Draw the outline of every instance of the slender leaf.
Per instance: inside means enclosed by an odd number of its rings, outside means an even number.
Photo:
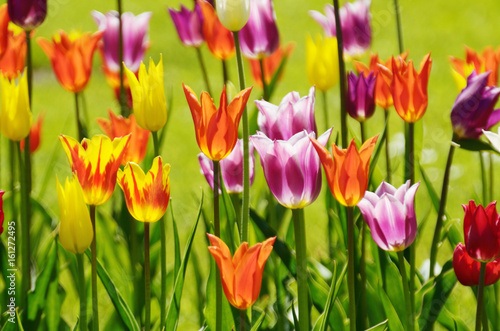
[[[367,331],[384,331],[388,330],[388,320],[386,320],[366,330]]]
[[[250,331],[257,331],[259,330],[262,323],[263,322],[266,315],[265,311],[263,311],[260,316],[257,320],[252,327]]]
[[[379,156],[383,146],[384,146],[384,142],[386,138],[387,121],[384,126],[384,128],[381,134],[378,139],[372,158],[370,162],[369,176],[369,180],[370,180],[376,167]]]
[[[488,151],[498,153],[491,145],[484,142],[478,139],[461,139],[456,141],[457,145],[458,143],[462,149],[470,151]]]
[[[172,222],[174,237],[174,253],[175,257],[174,268],[174,275],[178,275],[179,270],[181,265],[181,261],[180,244],[178,230],[173,210],[172,201],[170,201],[171,212],[172,218]]]
[[[404,331],[404,329],[398,314],[390,300],[388,296],[380,284],[378,289],[380,300],[383,306],[387,316],[389,329],[392,331]],[[405,315],[400,315],[403,316]]]

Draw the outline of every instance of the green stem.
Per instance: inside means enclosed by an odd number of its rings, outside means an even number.
[[[416,265],[416,253],[415,249],[416,245],[411,245],[409,249],[410,251],[410,262],[409,260],[410,266],[409,291],[410,297],[410,303],[411,307],[410,308],[410,312],[412,320],[413,322],[415,319],[415,287]]]
[[[327,95],[326,91],[322,91],[323,105],[323,109],[325,125],[326,126],[325,131],[329,129],[330,128],[329,123],[330,123],[328,114]]]
[[[384,109],[385,123],[385,148],[386,168],[386,181],[389,183],[393,182],[392,181],[391,177],[392,175],[390,163],[390,159],[389,128],[389,123],[388,121],[389,113],[388,109]]]
[[[475,329],[476,331],[480,331],[481,329],[482,314],[483,306],[483,296],[484,288],[485,276],[486,264],[485,262],[481,262],[480,274],[479,279],[479,283],[477,293],[477,304],[476,321],[476,325]]]
[[[269,91],[265,78],[264,70],[263,59],[261,58],[259,58],[259,62],[260,66],[262,83],[263,89],[263,98],[265,101],[269,101]]]
[[[365,142],[366,137],[365,134],[365,123],[363,122],[359,122],[360,126],[361,141],[364,142]]]
[[[229,78],[227,68],[226,60],[221,60],[222,64],[223,78],[223,82],[225,86],[229,80]]]
[[[357,330],[356,327],[356,314],[355,291],[355,276],[354,245],[354,219],[353,215],[354,211],[354,207],[346,207],[347,217],[347,228],[348,232],[347,236],[348,242],[348,282],[349,304],[349,308],[350,330],[353,331]]]
[[[138,253],[137,222],[128,213],[128,222],[130,222],[130,232],[129,234],[130,250],[131,270],[134,281],[135,298],[139,298],[139,293],[141,293],[139,289],[142,283],[138,271],[137,267],[139,263]],[[140,319],[143,304],[142,306],[140,300],[134,300],[134,314],[137,319]],[[126,200],[122,199],[122,206],[125,206],[125,201]]]
[[[78,93],[76,92],[74,93],[75,105],[76,119],[77,127],[77,131],[79,139],[79,141],[82,141],[84,137],[83,135],[83,131],[80,116],[80,109],[78,99]]]
[[[448,192],[448,188],[450,173],[455,147],[454,143],[455,139],[455,135],[453,135],[452,142],[449,151],[444,175],[440,202],[436,224],[431,247],[430,259],[429,278],[432,278],[434,275],[434,269],[436,261],[438,245],[440,239],[442,224],[443,226],[443,219],[445,212],[447,196]]]
[[[405,261],[403,251],[397,252],[399,263],[400,271],[402,279],[404,296],[405,301],[406,321],[405,330],[414,331],[414,321],[411,312],[411,305],[409,291],[407,274],[406,273]]]
[[[415,183],[414,152],[414,123],[405,123],[405,136],[406,134],[405,141],[405,180],[410,180],[411,184]]]
[[[249,123],[247,107],[246,104],[242,115],[243,135],[243,153],[244,151],[243,163],[244,189],[243,194],[242,211],[241,232],[240,234],[242,242],[248,242],[248,227],[249,215],[250,195],[250,191],[249,150]],[[233,32],[235,44],[237,60],[240,90],[245,89],[245,79],[238,32]]]
[[[84,269],[84,263],[83,254],[76,254],[77,263],[78,271],[78,286],[80,302],[80,310],[79,323],[81,331],[87,331],[87,306],[86,289]]]
[[[24,307],[24,311],[28,312],[28,298],[27,294],[31,286],[30,273],[30,256],[28,215],[27,213],[29,205],[29,200],[28,185],[26,173],[26,165],[23,161],[22,154],[19,142],[16,142],[17,155],[20,168],[20,187],[21,191],[20,212],[21,235],[22,241],[21,246],[22,268],[22,287],[21,289],[22,293],[21,307]],[[29,145],[24,148],[29,150]]]
[[[212,95],[206,68],[202,55],[200,47],[195,47],[197,55],[198,61],[200,65],[206,88],[209,95]]]
[[[489,184],[490,182],[489,189],[489,197],[487,201],[493,201],[494,191],[494,162],[493,155],[491,152],[489,155],[489,165],[490,173]]]
[[[482,187],[482,201],[484,205],[486,205],[488,200],[487,177],[486,173],[485,164],[482,153],[480,150],[478,153],[480,164],[481,173]]]
[[[124,80],[123,47],[123,35],[122,12],[122,0],[117,0],[119,27],[118,50],[119,55],[120,73],[120,89],[119,100],[121,111],[121,116],[127,117],[130,115],[130,111],[128,108],[124,84]]]
[[[217,237],[221,238],[220,227],[219,199],[219,184],[220,170],[219,161],[213,161],[214,176],[213,179],[213,195],[214,223],[214,233]],[[220,331],[222,328],[222,287],[220,274],[220,270],[217,268],[216,281],[216,331]]]
[[[246,310],[240,310],[239,319],[240,317],[240,331],[246,331]]]
[[[367,321],[366,314],[367,310],[366,293],[366,260],[366,222],[362,220],[361,237],[361,254],[359,268],[361,284],[360,288],[361,290],[360,297],[361,323],[360,327],[364,330],[368,328],[366,323]]]
[[[94,236],[91,245],[91,274],[92,296],[92,304],[93,318],[92,316],[93,326],[92,331],[98,331],[99,329],[98,299],[97,290],[97,262],[96,239],[96,205],[90,205],[90,214]]]
[[[32,49],[30,31],[25,31],[26,35],[27,53],[26,57],[27,73],[28,88],[29,102],[29,103],[31,107],[32,101],[32,53]]]
[[[230,193],[229,195],[235,211],[236,216],[241,214],[241,201],[240,194],[238,193]],[[240,232],[241,232],[240,225],[237,221],[238,220],[235,220],[237,224],[236,224]]]
[[[394,0],[394,4],[396,19],[397,26],[398,42],[399,48],[399,52],[401,55],[404,51],[404,46],[403,37],[402,26],[400,9],[399,5],[398,0]]]
[[[304,213],[303,209],[292,209],[293,220],[294,224],[294,232],[296,249],[297,273],[298,300],[299,316],[299,324],[300,330],[310,330],[310,325],[308,286],[307,277],[308,279],[307,270],[306,239],[306,231],[304,219]]]
[[[145,320],[145,331],[149,331],[151,326],[150,319],[151,321],[151,292],[150,269],[150,224],[146,222],[144,224],[144,239],[145,261]]]

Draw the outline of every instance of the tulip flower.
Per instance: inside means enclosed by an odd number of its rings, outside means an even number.
[[[3,196],[5,192],[6,191],[0,190],[0,235],[2,234],[4,229],[3,228],[4,217],[3,204]]]
[[[197,2],[193,11],[191,11],[181,4],[180,12],[172,8],[168,8],[168,10],[176,29],[179,37],[181,41],[185,46],[192,47],[199,47],[204,43],[204,38],[202,28],[202,19],[200,6]]]
[[[207,1],[201,0],[199,2],[203,17],[203,24],[202,31],[208,47],[210,51],[217,59],[226,60],[232,57],[235,53],[235,46],[232,32],[227,29],[221,24],[213,7]]]
[[[26,31],[30,31],[42,24],[46,17],[47,11],[47,0],[7,0],[9,16],[12,22]]]
[[[121,116],[117,116],[110,110],[108,110],[109,120],[102,118],[97,119],[98,124],[107,136],[112,139],[125,136],[130,134],[130,141],[128,147],[125,151],[121,164],[125,166],[129,162],[140,163],[145,158],[150,131],[140,128],[137,124],[134,114],[132,114],[127,118]]]
[[[287,94],[282,100],[278,106],[270,103],[264,100],[256,100],[255,103],[259,111],[258,118],[258,125],[263,134],[272,140],[278,139],[281,140],[287,140],[297,133],[304,131],[317,133],[317,130],[314,116],[315,98],[315,86],[311,87],[307,96],[300,98],[299,93],[294,91]]]
[[[32,114],[30,108],[26,69],[24,73],[21,77],[17,86],[14,80],[11,81],[0,74],[0,90],[1,101],[0,124],[0,129],[4,136],[13,141],[20,141],[28,136],[31,127],[32,119]]]
[[[412,244],[417,234],[417,224],[414,205],[414,198],[420,183],[412,185],[409,180],[397,189],[384,181],[380,185],[374,193],[367,191],[361,201],[357,204],[371,232],[373,239],[381,249],[388,251],[402,251]]]
[[[239,309],[244,310],[252,306],[258,298],[260,291],[265,264],[272,251],[276,237],[270,238],[249,248],[248,242],[243,242],[232,257],[228,246],[219,238],[211,234],[207,234],[211,244],[208,248],[215,260],[219,268],[224,292],[230,304]]]
[[[95,135],[90,139],[84,138],[81,144],[73,138],[65,135],[60,135],[59,137],[73,172],[75,172],[82,187],[86,204],[95,206],[104,204],[111,196],[115,188],[117,172],[120,166],[130,139],[130,135],[112,140],[106,136],[102,135]]]
[[[85,89],[90,78],[92,67],[92,61],[95,50],[103,32],[97,32],[93,34],[88,33],[84,33],[79,36],[69,35],[65,31],[61,31],[52,38],[52,43],[44,38],[38,38],[37,42],[50,60],[54,71],[61,85],[68,91],[78,93]]]
[[[496,201],[492,202],[485,208],[481,205],[476,205],[472,199],[468,205],[462,205],[465,211],[464,222],[464,237],[465,245],[468,255],[475,260],[481,262],[490,262],[500,258],[500,226],[499,217],[496,210]]]
[[[281,46],[278,47],[275,52],[268,56],[263,58],[262,61],[264,72],[264,77],[266,85],[270,84],[274,76],[279,69],[283,61],[289,58],[295,46],[295,43],[288,43],[284,48]],[[251,70],[252,77],[256,85],[262,88],[263,87],[262,80],[262,74],[260,66],[260,63],[258,59],[249,59]]]
[[[347,111],[350,116],[360,122],[362,122],[369,118],[374,114],[375,108],[375,104],[374,100],[375,96],[375,90],[376,76],[373,72],[365,76],[365,73],[360,73],[358,78],[355,73],[351,72],[348,75],[348,86],[346,104]]]
[[[462,285],[469,286],[475,286],[479,284],[480,270],[480,262],[477,261],[471,258],[468,254],[464,244],[459,243],[456,247],[453,254],[453,266],[457,279]],[[485,286],[491,285],[497,282],[500,278],[500,259],[486,264],[485,275]]]
[[[245,25],[249,19],[250,13],[250,0],[216,0],[216,6],[217,14],[222,25],[230,31],[234,31],[233,32],[241,30]]]
[[[239,138],[232,152],[224,159],[220,161],[221,172],[226,191],[230,194],[243,193],[243,141]],[[198,159],[201,169],[202,174],[204,175],[212,190],[213,190],[213,163],[204,153],[198,154]],[[255,158],[253,153],[254,151],[253,145],[249,145],[249,149],[250,161],[249,159],[250,181],[250,185],[252,185],[254,178]],[[219,193],[221,193],[220,188],[219,189]]]
[[[8,42],[8,31],[10,19],[8,13],[8,11],[7,4],[4,4],[0,6],[0,58],[2,57],[7,48]]]
[[[354,56],[360,55],[366,51],[370,46],[372,33],[370,25],[370,20],[371,16],[369,12],[371,0],[359,0],[354,2],[348,2],[339,10],[343,42],[343,48],[347,55]],[[325,16],[317,11],[309,11],[311,17],[317,21],[322,26],[327,37],[337,37],[335,20],[334,7],[330,4],[325,5]]]
[[[491,71],[488,81],[487,86],[496,86],[498,79],[498,73],[500,57],[500,50],[496,51],[491,46],[484,49],[481,55],[469,47],[465,46],[466,56],[464,60],[450,56],[450,60],[452,65],[452,73],[458,88],[460,90],[466,87],[467,81],[467,77],[474,71],[479,74],[484,72]]]
[[[451,120],[454,132],[458,139],[467,138],[478,139],[481,135],[484,129],[488,129],[500,121],[500,110],[494,110],[495,105],[500,95],[500,88],[496,87],[488,87],[487,83],[490,72],[483,73],[478,75],[474,72],[467,78],[467,86],[461,92],[456,99],[451,112]]]
[[[316,86],[317,89],[324,92],[338,83],[339,77],[337,42],[336,38],[328,38],[322,39],[319,35],[316,39],[316,44],[309,35],[306,41],[306,69],[308,78],[311,84]]]
[[[29,137],[30,135],[30,153],[33,154],[38,148],[40,144],[41,136],[41,130],[43,122],[45,115],[44,113],[40,113],[35,123],[31,127]],[[25,141],[21,139],[20,146],[22,152],[24,149]]]
[[[303,208],[315,201],[318,196],[321,189],[321,171],[320,160],[312,145],[310,138],[315,138],[316,136],[314,132],[309,133],[305,130],[296,134],[287,140],[271,140],[261,132],[257,132],[257,134],[250,137],[251,142],[255,147],[261,159],[261,162],[266,180],[271,191],[280,204],[291,209],[298,209]],[[326,145],[331,133],[331,128],[317,139],[322,146]]]
[[[196,137],[200,150],[213,161],[220,161],[229,155],[233,149],[237,141],[238,135],[238,128],[241,117],[251,92],[252,87],[244,89],[236,95],[228,106],[227,102],[226,87],[224,87],[221,95],[219,109],[216,108],[210,95],[206,92],[202,92],[201,97],[201,104],[198,100],[193,90],[189,87],[183,84],[184,91],[193,119],[196,133]]]
[[[59,238],[62,246],[68,251],[74,254],[82,254],[89,247],[93,239],[94,235],[89,211],[85,202],[82,188],[75,174],[72,180],[66,179],[64,189],[57,178],[57,191],[59,203],[60,215],[60,219]]]
[[[498,133],[496,134],[490,131],[487,131],[483,130],[483,132],[486,137],[489,141],[492,147],[498,151],[500,151],[500,128],[498,128]]]
[[[158,221],[165,213],[169,202],[170,192],[170,181],[169,177],[170,169],[170,164],[163,165],[161,157],[157,156],[153,161],[152,167],[146,175],[137,163],[130,162],[125,166],[124,170],[118,169],[117,182],[124,192],[126,204],[130,213],[137,221],[150,223]]]
[[[247,24],[243,27],[239,33],[241,50],[244,55],[249,58],[262,58],[270,55],[280,46],[280,40],[279,33],[276,22],[276,17],[273,6],[272,0],[252,0],[250,4],[250,16]]]
[[[25,65],[25,60],[27,52],[26,33],[13,24],[9,24],[9,28],[6,32],[7,40],[7,44],[4,52],[0,59],[0,72],[7,78],[11,80],[16,78],[23,72]]]
[[[324,146],[319,142],[312,139],[313,144],[320,158],[323,165],[331,192],[339,203],[345,206],[352,207],[357,205],[359,201],[363,198],[368,185],[369,165],[371,156],[378,138],[378,135],[364,142],[359,150],[359,152],[353,139],[347,149],[339,149],[336,145],[332,144],[332,154],[330,154]]]
[[[163,67],[162,56],[156,66],[150,57],[149,70],[148,72],[143,62],[141,62],[138,78],[135,75],[129,68],[125,67],[125,71],[131,88],[134,112],[137,123],[143,129],[153,132],[160,130],[166,123],[167,119],[167,110],[164,90],[163,71]]]

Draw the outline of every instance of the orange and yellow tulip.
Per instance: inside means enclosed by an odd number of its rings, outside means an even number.
[[[368,180],[370,159],[378,137],[378,135],[367,140],[358,151],[355,143],[353,139],[347,149],[339,149],[334,143],[332,146],[332,154],[330,154],[324,146],[315,139],[311,140],[320,158],[325,171],[330,190],[338,202],[344,206],[351,207],[356,206],[360,200],[364,197],[368,184]]]
[[[104,204],[111,196],[115,188],[117,172],[121,163],[130,139],[130,135],[112,140],[108,137],[104,135],[95,135],[90,139],[84,138],[81,144],[73,138],[65,135],[59,137],[69,161],[73,172],[75,172],[82,187],[86,204],[95,206]]]
[[[38,148],[40,144],[41,136],[41,129],[45,115],[42,111],[42,113],[40,113],[36,121],[31,127],[29,137],[30,135],[30,153],[33,154]],[[25,142],[23,139],[20,143],[20,147],[23,152],[24,149]]]
[[[24,31],[12,23],[13,24],[9,24],[9,28],[7,32],[7,45],[2,57],[0,59],[0,72],[7,78],[12,80],[18,77],[22,73],[25,66],[25,60],[27,52],[26,35]]]
[[[73,35],[68,35],[65,31],[60,31],[59,34],[54,35],[52,39],[52,44],[49,40],[42,38],[38,38],[37,41],[39,45],[51,61],[54,72],[60,83],[65,89],[71,92],[81,92],[86,86],[89,80],[92,68],[92,61],[95,50],[103,32],[101,31],[91,34],[87,32],[79,36]]]
[[[124,193],[127,206],[130,213],[136,220],[149,223],[158,221],[165,213],[169,202],[170,192],[170,178],[169,180],[170,164],[163,165],[162,159],[159,155],[153,161],[152,167],[146,175],[137,163],[130,162],[125,166],[124,170],[118,170],[117,181]]]
[[[221,95],[219,109],[217,109],[210,95],[206,92],[202,92],[200,102],[191,88],[183,84],[184,91],[193,119],[196,133],[196,137],[200,150],[209,158],[214,161],[220,161],[229,155],[233,149],[238,139],[238,128],[240,120],[252,89],[252,87],[244,89],[236,95],[228,106],[227,101],[226,88],[224,87]]]
[[[208,248],[215,260],[219,268],[223,287],[226,297],[231,305],[239,309],[244,310],[252,306],[258,298],[260,292],[264,267],[267,260],[272,251],[276,237],[270,238],[249,248],[248,242],[243,242],[232,257],[228,246],[219,238],[211,234],[207,234],[211,244]]]
[[[452,65],[452,73],[458,88],[460,91],[467,86],[467,78],[474,69],[478,75],[487,71],[492,71],[488,78],[488,86],[496,86],[498,79],[498,73],[500,57],[500,50],[495,51],[492,46],[484,48],[482,54],[478,54],[475,50],[465,46],[466,55],[465,60],[453,57],[449,57]]]
[[[128,162],[141,163],[146,154],[147,147],[150,131],[140,128],[137,124],[134,114],[132,114],[127,118],[115,115],[111,110],[108,110],[109,118],[111,119],[98,118],[97,121],[100,127],[108,137],[112,139],[125,136],[131,133],[130,141],[128,147],[125,151],[121,164],[125,166]]]
[[[210,51],[217,59],[226,60],[232,57],[235,53],[235,46],[232,32],[225,28],[221,23],[213,7],[207,1],[201,0],[199,2],[203,17],[203,24],[202,31]]]
[[[270,55],[262,59],[264,72],[264,78],[267,86],[269,85],[276,72],[279,68],[283,60],[289,58],[295,46],[295,44],[291,42],[284,47],[280,46]],[[256,85],[262,88],[262,76],[260,64],[258,59],[249,59],[251,70],[252,76]]]

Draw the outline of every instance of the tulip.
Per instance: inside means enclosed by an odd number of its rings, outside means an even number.
[[[30,153],[33,154],[38,148],[40,144],[41,136],[41,130],[44,118],[44,113],[40,113],[34,125],[31,126],[29,137],[30,135]],[[24,149],[25,141],[21,139],[20,146],[22,152]]]
[[[264,69],[264,77],[267,87],[271,82],[274,76],[279,69],[281,65],[285,60],[289,58],[295,46],[294,43],[288,43],[284,49],[280,45],[274,53],[262,59],[262,65]],[[262,88],[263,87],[262,80],[262,74],[259,59],[249,59],[251,70],[252,77],[256,85]]]
[[[490,262],[500,258],[500,226],[499,217],[496,210],[496,201],[492,202],[485,208],[481,205],[476,206],[475,202],[471,200],[468,205],[462,205],[465,211],[464,222],[464,237],[465,245],[468,255],[475,260],[481,262]]]
[[[380,185],[374,193],[367,191],[363,199],[357,204],[371,232],[373,239],[381,249],[388,251],[402,251],[412,244],[417,234],[417,224],[414,205],[414,198],[420,183],[412,185],[409,180],[397,189],[384,181]]]
[[[362,73],[360,73],[358,78],[355,73],[351,72],[348,75],[348,86],[346,104],[347,111],[350,116],[360,122],[363,122],[374,114],[375,108],[375,101],[374,103],[375,91],[376,75],[372,72],[366,76]]]
[[[483,130],[483,132],[486,137],[489,141],[493,148],[497,150],[498,151],[500,151],[500,128],[498,128],[498,133],[496,134],[490,131],[487,131]]]
[[[320,160],[309,139],[317,137],[314,132],[309,133],[305,130],[296,134],[287,140],[271,140],[261,132],[258,132],[249,138],[260,156],[263,169],[266,180],[271,191],[280,204],[291,209],[298,209],[303,208],[315,201],[318,196],[321,189],[321,171]],[[317,139],[322,146],[326,145],[331,133],[331,128]]]
[[[328,38],[322,39],[318,36],[315,43],[309,35],[306,41],[306,69],[308,78],[311,84],[321,91],[326,91],[338,83],[339,77],[337,42],[336,38]]]
[[[480,262],[477,261],[471,258],[468,254],[464,244],[460,243],[456,246],[453,255],[453,266],[457,279],[462,285],[469,286],[475,286],[479,284],[480,270]],[[500,259],[486,264],[485,275],[485,286],[491,285],[497,282],[500,278]]]
[[[230,31],[238,31],[242,29],[245,25],[249,19],[250,13],[250,0],[217,0],[216,3],[217,14],[221,23],[225,27]]]
[[[14,80],[10,80],[1,75],[0,76],[0,84],[1,90],[0,94],[1,98],[0,129],[5,137],[13,141],[20,141],[28,136],[31,127],[32,119],[32,114],[30,108],[26,70],[21,77],[17,86]]]
[[[207,234],[211,244],[208,249],[214,258],[219,268],[224,292],[230,304],[239,309],[244,310],[252,306],[258,298],[260,291],[265,264],[272,251],[276,237],[270,238],[249,248],[248,242],[242,242],[232,258],[228,246],[219,238],[211,234]]]
[[[348,2],[339,10],[340,17],[344,51],[351,56],[356,56],[365,52],[370,46],[372,33],[370,25],[370,20],[371,16],[369,12],[371,0],[359,0],[352,3]],[[325,5],[325,16],[317,11],[309,11],[311,17],[317,21],[322,26],[327,37],[337,37],[335,20],[334,7],[330,4]]]
[[[163,69],[162,56],[157,66],[150,57],[149,70],[148,72],[143,62],[141,62],[138,78],[135,75],[129,68],[125,67],[125,71],[131,88],[134,112],[137,123],[143,129],[153,132],[160,130],[166,123],[167,119],[167,112],[166,101],[164,92]]]
[[[496,86],[498,79],[498,73],[500,57],[500,50],[496,51],[491,46],[484,49],[481,55],[472,49],[466,46],[465,48],[466,54],[465,60],[460,59],[453,57],[449,57],[452,65],[452,73],[458,88],[460,90],[466,87],[467,82],[467,78],[474,70],[479,74],[484,72],[491,71],[488,81],[487,86]]]
[[[193,47],[199,47],[204,43],[204,38],[202,28],[202,20],[201,11],[199,3],[196,3],[195,7],[193,11],[191,11],[181,4],[181,8],[179,12],[172,8],[168,8],[169,12],[174,24],[181,42],[186,46]]]
[[[89,211],[84,200],[84,193],[75,173],[72,180],[66,179],[64,189],[57,178],[57,191],[59,203],[60,215],[60,219],[59,238],[62,246],[68,251],[74,254],[82,254],[89,247],[93,239],[94,235]]]
[[[125,166],[129,162],[140,163],[145,158],[150,132],[139,127],[136,122],[134,114],[132,114],[127,118],[121,116],[117,116],[110,110],[108,110],[109,120],[102,118],[97,119],[98,124],[107,136],[112,139],[125,136],[130,134],[130,141],[128,146],[122,159],[122,165]]]
[[[233,149],[237,141],[239,123],[252,89],[252,87],[240,91],[228,105],[227,102],[226,87],[224,87],[221,95],[219,109],[216,108],[210,95],[206,92],[202,92],[201,97],[201,104],[198,100],[193,90],[189,87],[183,84],[184,91],[193,119],[196,133],[196,137],[200,150],[209,158],[213,161],[220,161],[229,155]]]
[[[364,196],[368,185],[369,165],[371,156],[378,138],[378,135],[364,142],[359,150],[359,152],[353,139],[347,149],[339,149],[334,143],[332,146],[332,156],[320,142],[312,139],[313,144],[320,158],[325,171],[329,186],[332,193],[339,203],[348,207],[355,207]]]
[[[311,87],[307,96],[300,98],[299,92],[290,92],[284,97],[278,106],[272,104],[264,100],[256,100],[255,103],[259,111],[258,118],[258,125],[263,134],[272,140],[278,139],[281,140],[287,140],[297,133],[301,132],[305,130],[309,133],[317,131],[314,115],[315,99],[315,86]]]
[[[106,136],[102,135],[95,135],[90,139],[84,138],[81,144],[73,138],[65,135],[60,135],[59,137],[73,172],[75,172],[82,187],[85,201],[89,205],[97,206],[105,203],[111,196],[115,188],[117,172],[123,158],[130,139],[130,135],[112,140]]]
[[[65,31],[60,31],[57,35],[53,36],[52,43],[44,38],[38,38],[37,42],[50,60],[54,71],[61,85],[68,91],[78,93],[85,89],[89,80],[91,74],[93,55],[99,41],[103,33],[102,31],[91,34],[87,32],[79,36],[69,35]]]
[[[146,175],[137,163],[130,162],[125,166],[124,170],[118,169],[117,180],[119,185],[123,190],[127,207],[131,215],[137,220],[141,222],[149,223],[158,221],[165,213],[168,205],[170,194],[170,181],[169,177],[170,169],[170,164],[163,165],[161,157],[157,156],[153,161],[152,167]]]
[[[17,78],[24,69],[25,65],[25,60],[27,52],[26,34],[16,26],[10,23],[9,28],[6,33],[7,39],[7,45],[2,57],[0,59],[0,72],[7,78],[11,80]]]
[[[42,24],[46,17],[47,11],[47,0],[7,0],[9,16],[12,22],[26,31],[30,31]]]
[[[220,161],[221,172],[226,190],[229,194],[243,193],[243,141],[239,138],[232,152],[224,159]],[[206,156],[202,153],[198,154],[198,159],[202,172],[213,191],[213,162]],[[255,158],[253,153],[254,149],[252,144],[249,147],[250,162],[249,166],[250,174],[250,185],[252,185],[254,178]],[[220,188],[218,193],[221,193]]]
[[[5,192],[6,191],[0,190],[0,235],[2,234],[4,229],[3,228],[4,217],[3,204],[3,196]]]
[[[500,94],[500,88],[496,87],[488,87],[487,83],[490,72],[483,73],[478,75],[474,71],[467,79],[467,86],[461,92],[456,99],[451,112],[451,120],[454,132],[458,139],[467,138],[478,139],[481,135],[484,129],[488,129],[500,121],[500,110],[493,110]]]
[[[276,22],[276,17],[273,6],[272,0],[252,0],[250,6],[250,16],[247,24],[243,27],[239,33],[240,39],[241,50],[244,55],[249,58],[262,58],[271,55],[280,46],[280,40],[279,33]]]
[[[206,1],[201,0],[199,2],[203,17],[203,24],[202,31],[208,47],[210,51],[217,59],[226,60],[232,57],[235,53],[235,46],[232,32],[228,30],[221,24],[213,7]]]
[[[7,4],[4,4],[0,6],[0,58],[2,57],[6,50],[8,45],[8,31],[10,19],[8,13],[8,11]]]

